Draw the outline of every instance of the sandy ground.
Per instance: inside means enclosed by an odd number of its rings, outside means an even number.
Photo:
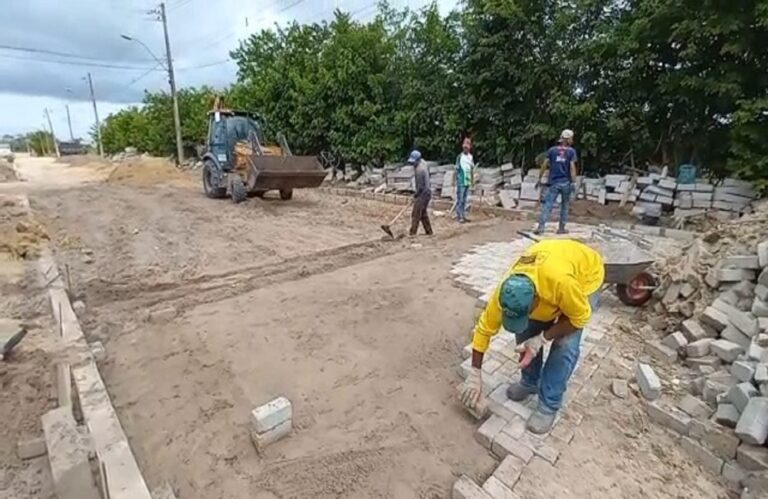
[[[17,252],[11,250],[16,247],[16,227],[19,222],[30,223],[15,196],[0,195],[0,289],[0,320],[18,321],[27,327],[28,334],[6,359],[0,362],[0,383],[2,387],[2,401],[0,408],[0,499],[24,499],[53,498],[49,467],[46,456],[24,461],[17,456],[17,445],[19,441],[42,436],[40,416],[54,406],[51,397],[52,377],[51,346],[53,342],[41,289],[36,280],[36,264],[30,250],[30,259],[22,259]],[[32,243],[25,240],[25,246]]]
[[[116,408],[144,474],[152,487],[168,480],[184,498],[395,497],[448,498],[453,481],[462,473],[482,481],[497,464],[473,438],[477,424],[469,420],[455,401],[456,367],[473,322],[475,299],[456,287],[448,274],[451,264],[478,242],[510,239],[525,224],[491,220],[460,227],[445,219],[436,220],[437,237],[384,243],[378,225],[400,207],[300,190],[291,202],[251,199],[240,205],[204,198],[196,177],[160,176],[147,185],[140,176],[118,177],[100,167],[48,166],[49,177],[29,189],[32,206],[50,234],[59,263],[69,267],[74,289],[88,305],[83,321],[88,338],[104,341],[108,357],[100,366]],[[603,396],[586,419],[555,480],[544,469],[525,478],[530,497],[716,497],[717,486],[680,456],[671,437],[647,428],[636,402],[617,405]],[[294,403],[294,434],[258,455],[248,439],[248,411],[278,395],[288,396]],[[173,305],[179,316],[167,321],[147,321],[150,312]]]

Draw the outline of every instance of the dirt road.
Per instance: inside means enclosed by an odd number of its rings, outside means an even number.
[[[196,176],[152,170],[151,182],[141,181],[140,169],[113,171],[83,166],[75,170],[49,162],[46,176],[29,176],[25,186],[36,215],[46,226],[61,267],[68,267],[73,289],[87,307],[81,316],[88,338],[104,341],[108,357],[99,366],[144,475],[152,487],[168,480],[184,498],[448,497],[455,477],[466,473],[481,483],[497,464],[474,439],[476,424],[462,412],[455,400],[456,369],[473,323],[475,299],[454,285],[448,273],[452,263],[479,242],[510,240],[522,224],[490,219],[459,228],[447,219],[436,219],[437,237],[383,243],[378,225],[400,207],[300,190],[291,202],[251,199],[240,205],[203,197]],[[630,496],[672,497],[680,494],[696,473],[687,465],[667,490],[660,481],[648,487],[625,469],[632,459],[646,472],[663,477],[669,463],[647,455],[647,448],[674,445],[664,434],[650,435],[646,446],[625,448],[622,461],[605,450],[622,444],[621,432],[598,429],[598,438],[587,437],[563,468],[580,486],[558,490],[561,497],[588,497],[588,482],[578,475],[578,460],[586,459],[601,490],[627,491]],[[286,395],[294,404],[294,433],[257,455],[248,437],[249,410],[279,395]],[[529,477],[531,490],[546,477]],[[715,490],[706,481],[700,490]]]

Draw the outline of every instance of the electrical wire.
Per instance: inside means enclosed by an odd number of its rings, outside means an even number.
[[[162,67],[162,65],[159,61],[154,67],[141,74],[141,75],[131,80],[128,84],[128,86],[131,86],[136,83],[140,80],[147,76],[151,73],[156,70],[160,67]]]
[[[4,58],[17,60],[67,65],[81,67],[98,67],[102,68],[115,69],[139,71],[144,71],[148,69],[147,67],[128,66],[115,64],[107,64],[94,62],[72,61],[47,59],[24,57],[4,54],[0,54],[0,58]]]
[[[65,52],[27,47],[2,44],[0,44],[0,49],[21,52],[38,54],[53,55],[55,56],[79,59],[107,62],[107,59],[91,56]],[[152,62],[148,59],[136,59],[136,62]]]

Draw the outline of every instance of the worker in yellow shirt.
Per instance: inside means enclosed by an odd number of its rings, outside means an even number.
[[[538,242],[529,247],[512,266],[490,300],[475,326],[473,337],[472,368],[462,388],[462,402],[473,409],[482,393],[482,361],[491,339],[502,327],[515,335],[520,356],[521,380],[509,386],[506,396],[515,401],[522,401],[532,394],[538,393],[538,407],[526,423],[529,431],[540,434],[548,432],[553,424],[579,356],[581,335],[598,303],[599,291],[604,281],[604,264],[600,253],[575,240],[552,239]],[[549,353],[545,363],[543,346],[551,342]]]

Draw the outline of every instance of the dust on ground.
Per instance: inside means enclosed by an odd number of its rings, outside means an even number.
[[[51,399],[53,365],[49,353],[52,337],[46,315],[44,292],[36,280],[36,262],[26,250],[20,256],[17,244],[7,241],[7,233],[3,231],[0,241],[0,319],[16,321],[28,329],[28,333],[21,343],[0,364],[0,382],[2,386],[3,402],[0,409],[0,498],[27,499],[54,498],[47,455],[23,462],[17,455],[17,442],[42,436],[41,415],[55,406]],[[14,233],[17,225],[37,226],[34,220],[30,219],[20,205],[17,197],[0,196],[0,228],[10,227]],[[7,252],[8,247],[15,251]]]
[[[15,196],[0,196],[0,260],[35,259],[39,254],[41,246],[48,238],[45,228],[35,221],[26,217],[26,208],[22,202],[22,198]]]

